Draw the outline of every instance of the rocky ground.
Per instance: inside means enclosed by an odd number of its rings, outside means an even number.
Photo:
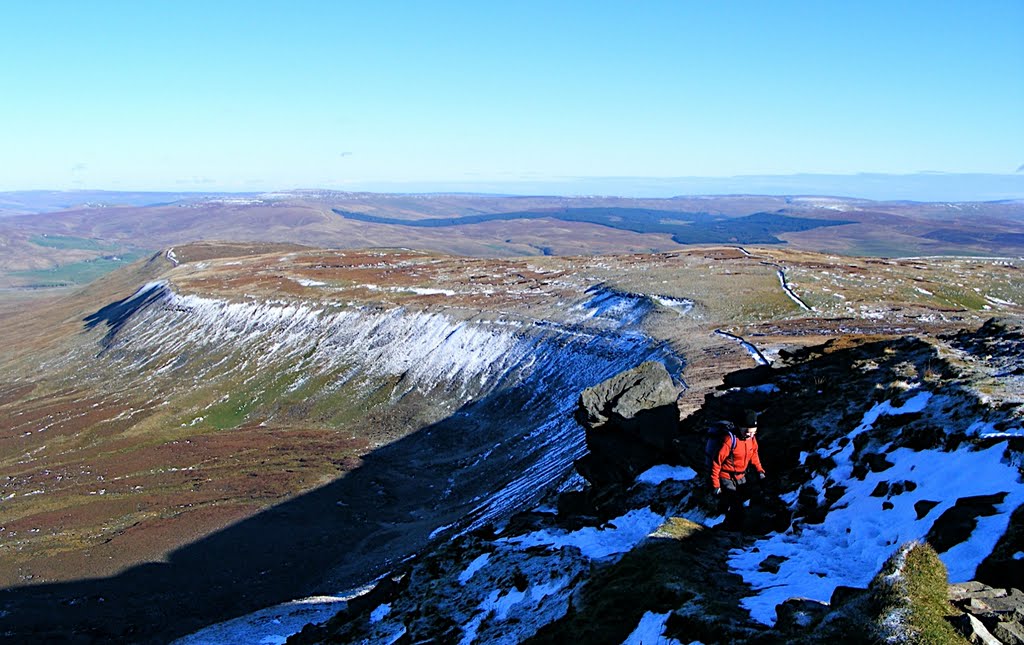
[[[632,337],[674,367],[678,416],[699,418],[706,399],[727,379],[761,379],[742,338],[777,365],[818,355],[805,349],[831,340],[828,353],[911,334],[926,339],[979,326],[993,314],[1018,315],[1024,296],[1015,264],[988,260],[876,261],[788,252],[773,248],[708,247],[664,254],[483,260],[401,250],[329,251],[292,246],[204,244],[168,249],[126,271],[29,311],[0,312],[4,342],[0,351],[0,458],[6,479],[0,481],[1,581],[7,632],[47,625],[87,640],[115,634],[158,640],[289,598],[370,579],[425,544],[431,533],[460,515],[426,500],[392,507],[393,517],[377,518],[383,500],[390,504],[429,483],[446,490],[446,478],[430,479],[426,462],[409,475],[351,477],[368,462],[405,464],[440,445],[417,432],[480,400],[486,370],[468,371],[463,359],[497,346],[491,341],[475,346],[471,330],[485,329],[519,348],[524,337],[561,338],[545,352],[593,338],[591,355],[619,356],[601,345]],[[407,314],[438,323],[464,345],[422,355],[434,357],[331,389],[356,363],[352,357],[331,365],[331,317],[354,310],[377,322]],[[913,372],[941,374],[939,363],[974,365],[976,394],[1012,402],[1013,391],[994,387],[1013,366],[992,366],[972,335],[942,343],[940,355],[912,343],[899,351],[915,355]],[[127,307],[124,327],[118,313],[141,284],[165,283],[178,299],[139,318]],[[878,359],[851,360],[804,378],[806,400],[842,394],[844,371]],[[338,573],[340,553],[317,550],[332,541],[352,547],[375,542],[398,545],[372,562],[347,562],[347,578]],[[569,399],[604,376],[581,364],[562,361],[573,378],[561,391],[557,371],[537,381]],[[485,446],[464,447],[445,468],[471,468]],[[491,488],[504,468],[481,474],[469,499]],[[432,388],[420,365],[449,365]],[[509,399],[490,408],[500,418],[513,418]],[[561,403],[534,401],[535,411],[556,414]],[[794,455],[781,450],[769,457],[789,469]],[[322,519],[341,500],[347,505],[342,518]],[[60,605],[68,624],[54,624],[50,607]],[[369,344],[365,353],[384,361],[387,349]],[[115,596],[137,598],[131,609],[109,601]],[[218,549],[181,549],[208,538]],[[244,555],[231,545],[241,534],[249,546]],[[792,427],[821,432],[807,419]],[[195,573],[216,570],[212,585]],[[480,365],[503,365],[500,352]],[[228,317],[199,322],[209,310]],[[304,372],[322,373],[319,379],[299,379]],[[146,330],[145,320],[169,326]],[[360,529],[344,518],[360,517]]]
[[[552,643],[573,639],[590,643],[657,642],[680,643],[959,642],[1019,643],[1022,610],[1021,525],[1016,505],[997,505],[1008,493],[955,499],[958,488],[931,481],[931,494],[945,489],[956,501],[916,502],[920,534],[860,535],[869,525],[853,523],[854,532],[829,536],[827,550],[817,553],[821,579],[832,584],[804,587],[808,595],[780,602],[766,625],[749,601],[759,588],[734,562],[750,555],[769,589],[780,585],[792,557],[768,554],[771,536],[787,535],[794,549],[816,549],[811,541],[799,547],[802,532],[809,535],[842,513],[857,480],[884,479],[872,493],[881,523],[905,494],[928,480],[887,478],[886,472],[901,470],[898,445],[917,453],[933,450],[977,452],[1001,444],[1012,467],[1003,483],[1020,502],[1021,398],[1011,391],[996,401],[973,391],[993,365],[1022,365],[1016,345],[1020,325],[995,322],[932,341],[915,338],[841,338],[785,355],[777,366],[732,372],[679,427],[671,417],[675,407],[671,379],[658,364],[646,364],[582,393],[577,417],[586,425],[589,453],[576,464],[588,483],[577,491],[563,492],[545,506],[513,517],[507,523],[444,541],[402,567],[323,626],[309,626],[289,643],[421,642]],[[760,410],[762,460],[773,475],[750,507],[743,533],[722,531],[700,478],[704,426],[738,408]],[[895,558],[898,540],[920,539],[932,546],[955,575],[977,576],[984,582],[960,580],[946,588],[946,570],[932,584],[941,590],[938,624],[917,633],[921,590],[908,581],[903,619],[885,618],[889,580],[875,569],[858,573],[863,586],[843,585],[842,566],[821,561],[842,556],[837,541],[867,542],[884,536]],[[826,480],[823,489],[814,494],[814,475],[831,467],[805,456],[857,426],[866,408],[892,398],[906,402],[873,421],[867,433],[853,440],[852,481]],[[1001,514],[1005,528],[990,553],[969,555],[956,549],[975,540],[981,518]],[[913,407],[924,390],[941,405]],[[969,350],[953,358],[952,349],[983,346],[984,354]],[[940,470],[925,477],[956,477]],[[887,452],[875,452],[881,440],[889,445]],[[814,597],[815,589],[829,589],[825,597]],[[981,423],[995,432],[977,432]],[[983,367],[967,359],[985,358]]]

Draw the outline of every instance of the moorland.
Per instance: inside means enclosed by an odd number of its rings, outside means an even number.
[[[696,408],[730,371],[756,364],[741,339],[770,359],[840,337],[877,338],[942,334],[1023,313],[1024,204],[1013,202],[947,204],[885,203],[838,198],[745,196],[656,200],[448,195],[374,195],[311,191],[271,195],[199,196],[148,203],[110,203],[48,208],[42,201],[0,217],[0,417],[0,530],[5,611],[17,610],[32,630],[53,619],[47,607],[66,606],[64,631],[142,624],[164,637],[312,592],[358,585],[427,544],[441,527],[525,504],[570,468],[582,445],[573,435],[571,410],[580,389],[649,357],[674,365],[687,394],[678,402],[681,417]],[[543,428],[565,444],[556,459],[525,441]],[[479,506],[503,489],[520,496]],[[499,468],[480,455],[502,455]]]

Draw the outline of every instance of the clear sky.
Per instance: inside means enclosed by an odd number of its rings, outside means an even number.
[[[492,2],[284,1],[64,2],[4,2],[0,68],[0,190],[87,188],[165,190],[263,190],[301,187],[360,188],[369,184],[541,180],[586,177],[723,177],[752,174],[966,172],[1014,174],[1024,163],[1024,1],[670,1]]]

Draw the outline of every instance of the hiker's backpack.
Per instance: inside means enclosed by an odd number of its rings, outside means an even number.
[[[730,441],[730,451],[734,450],[737,444],[737,438],[734,432],[734,426],[730,422],[724,421],[719,421],[709,425],[707,432],[707,438],[705,448],[705,467],[707,471],[710,471],[714,460],[721,447],[728,437]]]

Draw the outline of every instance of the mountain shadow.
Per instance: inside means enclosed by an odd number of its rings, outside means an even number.
[[[154,302],[166,296],[167,290],[163,284],[150,284],[145,286],[126,298],[110,303],[92,314],[86,316],[83,320],[87,329],[93,329],[101,323],[107,324],[108,331],[104,338],[104,344],[108,344],[134,314],[144,309]]]
[[[365,455],[362,465],[329,484],[271,508],[171,553],[164,562],[143,563],[112,577],[0,589],[0,640],[11,642],[109,642],[164,643],[210,625],[283,602],[318,593],[337,593],[369,583],[430,542],[439,526],[463,525],[489,512],[502,513],[484,506],[490,493],[517,489],[521,496],[503,501],[511,509],[540,494],[545,481],[569,471],[583,444],[583,432],[569,421],[563,427],[579,436],[557,439],[568,446],[560,463],[551,463],[548,442],[529,436],[537,430],[522,411],[529,393],[520,388],[511,388],[466,405],[447,418]],[[536,473],[536,482],[523,481],[523,472]]]

